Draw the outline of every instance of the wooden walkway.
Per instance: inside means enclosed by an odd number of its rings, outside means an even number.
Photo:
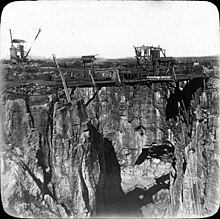
[[[97,87],[103,87],[120,86],[120,84],[130,85],[133,85],[138,84],[142,85],[150,83],[158,83],[169,82],[180,81],[191,80],[197,78],[209,78],[209,77],[202,74],[203,75],[180,75],[176,76],[176,80],[171,76],[148,76],[144,78],[140,78],[127,80],[123,79],[121,82],[121,83],[117,80],[104,80],[106,81],[96,80],[94,78],[95,83]],[[68,87],[94,87],[94,85],[92,82],[88,81],[87,82],[70,80],[68,81],[66,81]],[[58,87],[62,87],[62,84],[61,79],[60,81],[56,81],[56,86]]]
[[[122,79],[120,84],[119,80],[115,79],[101,80],[101,78],[98,79],[94,78],[94,81],[88,79],[82,80],[76,79],[72,79],[66,80],[67,87],[70,88],[78,87],[82,88],[91,87],[97,86],[95,87],[108,87],[124,85],[133,85],[137,84],[142,85],[150,83],[158,83],[171,82],[186,81],[198,78],[205,79],[207,79],[214,76],[210,75],[206,75],[202,73],[203,74],[186,75],[180,74],[175,76],[175,78],[172,76],[147,76],[143,78],[127,79]],[[58,80],[51,81],[37,80],[31,80],[7,81],[3,84],[5,89],[12,87],[20,87],[29,85],[42,86],[46,86],[56,88],[63,88],[62,80]]]

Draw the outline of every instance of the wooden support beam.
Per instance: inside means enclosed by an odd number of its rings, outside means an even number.
[[[173,66],[173,77],[176,82],[176,77],[175,68]]]
[[[67,102],[71,102],[71,100],[68,90],[65,80],[64,76],[61,70],[60,69],[55,56],[53,53],[52,57],[53,56],[54,63],[55,63],[58,70],[60,74],[61,78],[65,93],[67,100]]]
[[[119,71],[117,67],[116,72],[119,84],[120,82],[121,84],[121,78],[120,80]]]
[[[89,70],[89,74],[91,78],[93,85],[96,86],[96,85],[95,81],[91,72],[91,70]]]

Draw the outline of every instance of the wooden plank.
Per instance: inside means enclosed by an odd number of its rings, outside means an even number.
[[[55,63],[58,70],[60,74],[62,81],[62,82],[64,89],[66,97],[68,102],[71,102],[71,100],[67,87],[64,76],[62,72],[59,67],[58,63],[57,63],[55,55],[53,53],[53,57],[54,63]]]
[[[101,87],[118,86],[118,80],[110,80],[105,78],[104,77],[102,81],[100,77],[98,80],[93,78],[94,81],[88,80],[90,78],[84,78],[86,79],[81,78],[81,80],[74,79],[71,79],[67,81],[64,80],[65,83],[63,85],[62,77],[61,80],[50,81],[38,80],[30,80],[10,81],[6,81],[4,84],[3,89],[6,89],[12,87],[26,86],[37,85],[41,86],[58,87],[62,87],[66,85],[66,89],[68,101],[70,101],[69,92],[68,94],[67,86],[70,87],[94,87],[94,83],[97,86]],[[144,78],[138,78],[126,80],[124,79],[120,82],[123,84],[129,85],[136,84],[157,83],[166,82],[170,82],[174,81],[173,77],[171,76],[147,76]],[[177,81],[190,80],[197,78],[209,78],[209,77],[203,74],[195,75],[188,75],[180,74],[176,75],[176,79]],[[61,74],[63,73],[60,70]]]
[[[92,73],[91,75],[91,70],[89,70],[89,74],[91,78],[91,80],[94,86],[96,86],[96,84],[94,80]]]
[[[121,83],[120,74],[119,76],[119,71],[120,70],[116,69],[117,79],[118,77],[118,82]]]

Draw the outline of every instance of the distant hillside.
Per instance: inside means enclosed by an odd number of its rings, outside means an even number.
[[[194,62],[195,60],[200,61],[218,61],[219,59],[220,58],[216,55],[214,56],[199,56],[185,57],[174,57],[178,60],[183,61],[193,60]]]

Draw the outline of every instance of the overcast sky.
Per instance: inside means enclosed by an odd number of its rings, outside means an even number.
[[[40,27],[42,30],[29,55],[40,55],[48,59],[53,53],[58,57],[78,56],[87,55],[98,54],[103,57],[110,58],[126,57],[135,55],[133,46],[148,45],[160,46],[166,50],[168,56],[202,56],[219,54],[220,47],[219,36],[219,17],[217,8],[212,4],[208,2],[183,2],[177,1],[167,2],[161,1],[157,2],[129,1],[60,1],[42,1],[38,2],[25,1],[9,3],[3,10],[1,20],[1,57],[9,57],[10,38],[9,29],[12,29],[13,38],[23,39],[29,42],[25,45],[28,50]]]

